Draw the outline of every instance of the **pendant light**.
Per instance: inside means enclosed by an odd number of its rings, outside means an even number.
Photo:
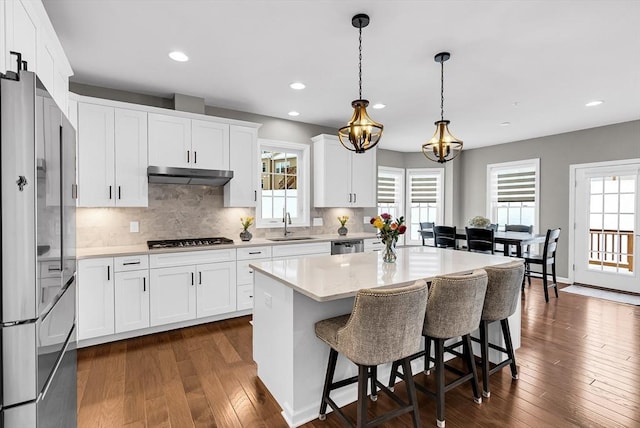
[[[441,64],[441,119],[435,122],[436,130],[433,136],[429,141],[422,145],[423,154],[430,160],[440,163],[444,163],[453,159],[459,155],[463,147],[463,141],[458,139],[450,133],[448,127],[450,120],[444,120],[443,108],[444,102],[444,62],[450,58],[450,52],[442,52],[435,55],[434,60]]]
[[[366,108],[369,104],[368,100],[362,98],[362,28],[366,27],[370,21],[369,15],[364,14],[357,14],[352,19],[352,25],[359,29],[359,99],[352,101],[352,106],[354,109],[353,115],[347,125],[339,129],[338,134],[341,143],[346,149],[359,153],[363,153],[377,145],[383,133],[383,125],[378,123],[371,119],[367,113]]]

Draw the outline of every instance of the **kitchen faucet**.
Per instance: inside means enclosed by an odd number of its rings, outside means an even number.
[[[284,226],[284,234],[285,238],[288,234],[292,234],[293,232],[287,230],[287,221],[288,219],[288,224],[291,225],[291,217],[289,212],[286,212],[283,218]]]

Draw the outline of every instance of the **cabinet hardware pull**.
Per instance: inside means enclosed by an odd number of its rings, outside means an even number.
[[[203,284],[202,283],[202,272],[200,271],[198,272],[199,276],[199,285]]]
[[[249,273],[252,274],[255,272],[253,270],[249,270]]]
[[[353,195],[353,202],[356,203],[357,201],[357,195],[355,192]]]
[[[146,292],[146,277],[143,277],[143,292]]]
[[[194,274],[195,273],[191,272],[191,284],[193,287],[194,283]]]
[[[78,185],[76,184],[72,184],[72,196],[71,194],[72,199],[78,199]]]
[[[123,265],[139,265],[141,263],[138,259],[138,261],[132,262],[124,262]]]
[[[254,252],[249,252],[250,255],[259,254],[263,253],[260,251],[256,251]]]
[[[61,268],[57,266],[49,266],[48,268],[48,272],[60,272],[61,270]]]
[[[107,266],[107,280],[110,281],[110,266]]]
[[[121,197],[121,186],[118,186],[118,198],[120,201]]]
[[[191,162],[190,161],[190,151],[187,151],[187,163]]]
[[[197,151],[194,151],[194,164],[198,163],[197,162]]]
[[[254,202],[257,201],[257,192],[258,191],[254,190]]]
[[[352,201],[352,195],[353,194],[349,193],[349,203],[353,202]]]
[[[251,295],[250,294],[249,298],[253,298],[255,296]]]
[[[109,189],[109,199],[112,199],[112,187],[110,184]]]

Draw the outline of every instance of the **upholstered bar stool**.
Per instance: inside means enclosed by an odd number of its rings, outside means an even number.
[[[347,425],[353,424],[330,397],[330,391],[358,382],[357,418],[355,427],[373,427],[405,413],[412,412],[414,427],[420,427],[419,413],[415,388],[413,382],[409,357],[420,349],[421,334],[427,303],[427,284],[421,280],[410,286],[388,289],[364,289],[359,291],[355,300],[352,314],[337,317],[317,322],[315,326],[316,336],[331,346],[319,417],[323,421],[328,404]],[[377,380],[377,365],[399,361],[408,376],[407,382],[408,404]],[[390,396],[400,407],[366,422],[367,408],[367,381],[371,380],[371,399],[376,400],[378,388]],[[358,366],[358,375],[353,377],[335,382],[333,380],[338,354],[342,354]]]
[[[519,292],[525,270],[523,260],[517,260],[507,264],[495,266],[485,267],[488,277],[487,289],[480,324],[481,361],[483,374],[483,396],[490,397],[489,376],[510,364],[512,379],[518,379],[516,363],[510,332],[508,318],[516,311]],[[505,348],[489,342],[488,333],[488,325],[496,321],[500,321]],[[490,348],[506,354],[507,358],[491,368],[488,355]]]
[[[468,275],[458,275],[438,276],[432,282],[429,288],[426,315],[424,320],[423,333],[425,337],[425,351],[414,354],[409,358],[413,359],[425,356],[425,372],[429,372],[430,361],[435,361],[436,387],[435,392],[429,390],[421,384],[416,384],[417,389],[436,399],[437,407],[437,427],[445,427],[445,392],[467,381],[471,383],[475,403],[481,403],[482,399],[479,390],[479,383],[474,359],[472,354],[470,334],[479,327],[487,286],[487,273],[483,270],[478,270]],[[467,365],[467,372],[463,372],[444,363],[445,340],[459,337],[463,337],[463,355]],[[410,372],[399,373],[398,368],[399,364],[393,364],[389,385],[393,385],[397,376],[406,381],[410,378]],[[457,379],[445,385],[445,368],[459,375]],[[430,357],[431,341],[435,344],[435,357]]]

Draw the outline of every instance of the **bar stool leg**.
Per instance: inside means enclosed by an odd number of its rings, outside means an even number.
[[[414,427],[417,428],[421,427],[418,405],[416,390],[412,374],[411,366],[411,362],[409,358],[405,358],[402,362],[404,372],[406,381],[405,382],[407,386],[407,391],[410,403],[413,407],[412,414]]]
[[[428,336],[424,336],[425,340],[425,349],[424,370],[424,374],[429,375],[430,375],[430,362],[431,344],[431,340]]]
[[[489,357],[488,328],[488,322],[483,320],[480,323],[480,331],[481,353],[482,366],[483,378],[482,380],[483,384],[483,390],[482,395],[487,398],[490,397],[489,381],[490,369]]]
[[[392,364],[389,381],[388,386],[388,387],[391,391],[395,391],[394,390],[395,381],[398,376],[398,368],[400,363],[398,361],[394,361]]]
[[[377,401],[377,387],[376,383],[377,377],[377,366],[373,366],[371,367],[370,368],[371,376],[370,380],[371,392],[370,398],[373,402]]]
[[[504,338],[506,346],[508,357],[511,360],[510,367],[513,379],[518,380],[518,373],[516,364],[515,355],[513,348],[510,332],[509,324],[508,319],[501,320],[501,325]]]
[[[444,369],[445,371],[444,362],[444,339],[434,339],[435,349],[435,360],[436,382],[436,391],[437,413],[437,426],[440,428],[445,428],[445,388]]]
[[[329,396],[331,383],[332,383],[335,371],[338,354],[338,352],[331,347],[329,357],[323,392],[322,400],[320,408],[319,417],[320,420],[325,420],[326,416],[327,401],[326,401]]]
[[[367,381],[369,371],[367,366],[362,365],[358,365],[358,394],[357,415],[356,428],[365,427],[366,423],[367,407]]]
[[[467,368],[471,371],[472,375],[471,382],[473,393],[474,401],[479,404],[483,401],[479,391],[479,386],[476,366],[472,352],[472,347],[470,335],[468,334],[463,337],[464,341],[464,351],[467,361]]]

